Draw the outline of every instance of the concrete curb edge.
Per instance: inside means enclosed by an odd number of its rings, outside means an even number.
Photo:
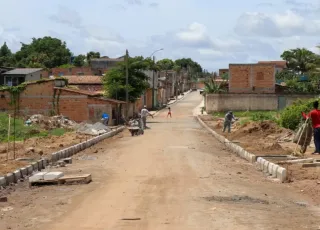
[[[213,130],[201,120],[201,118],[197,114],[197,119],[200,124],[215,137],[218,141],[222,143],[230,150],[235,153],[242,158],[246,159],[248,161],[253,164],[256,164],[258,169],[259,170],[270,176],[277,179],[282,183],[286,181],[287,177],[287,170],[284,168],[278,165],[268,161],[261,157],[257,157],[257,156],[253,154],[248,152],[240,146],[235,144]]]
[[[124,130],[126,126],[122,126],[112,131],[92,138],[88,140],[61,150],[57,152],[51,153],[51,161],[54,162],[64,158],[70,157],[75,154],[105,139],[113,136]],[[0,177],[0,187],[5,187],[17,182],[27,176],[31,176],[35,172],[41,171],[41,170],[46,168],[49,163],[49,159],[41,159],[26,166],[22,168],[18,169],[13,172]]]

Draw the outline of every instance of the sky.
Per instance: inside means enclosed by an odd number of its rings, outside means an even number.
[[[79,0],[56,0],[52,1],[34,0],[0,0],[0,44],[6,42],[10,49],[15,52],[20,49],[22,43],[29,43],[33,37],[53,36],[67,42],[68,47],[75,55],[84,54],[90,51],[99,51],[103,56],[116,57],[124,55],[127,48],[131,57],[139,55],[149,57],[155,50],[164,49],[155,54],[157,60],[165,58],[177,59],[189,57],[196,61],[209,71],[216,71],[221,68],[228,68],[229,63],[253,63],[263,60],[280,60],[281,53],[285,50],[301,47],[309,49],[316,53],[320,52],[316,47],[320,42],[320,0],[231,0],[93,0],[89,1]]]

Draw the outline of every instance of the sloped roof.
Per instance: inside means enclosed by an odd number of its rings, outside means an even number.
[[[100,91],[96,92],[92,92],[88,91],[80,90],[65,88],[55,87],[55,89],[57,89],[69,92],[74,93],[85,95],[93,97],[95,97],[95,99],[97,99],[101,100],[106,101],[117,104],[126,104],[126,102],[124,101],[117,100],[103,97],[99,97],[97,96],[101,96],[104,94]]]
[[[5,75],[24,75],[34,73],[42,70],[42,68],[17,68],[6,72]]]
[[[62,76],[67,79],[68,79],[68,83],[71,85],[91,84],[95,84],[101,85],[102,83],[102,76]]]

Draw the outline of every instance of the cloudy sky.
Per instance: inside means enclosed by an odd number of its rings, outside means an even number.
[[[13,51],[20,49],[20,42],[29,43],[32,37],[52,36],[64,40],[75,55],[93,50],[110,57],[122,56],[127,48],[130,54],[148,56],[155,50],[162,48],[165,49],[155,55],[158,60],[166,57],[174,59],[185,57],[191,57],[205,68],[212,71],[222,68],[227,68],[229,63],[248,63],[260,60],[278,60],[283,50],[299,47],[305,47],[319,53],[315,46],[320,43],[320,0],[256,0],[225,0],[221,1],[213,0],[95,0],[88,1],[80,0],[56,0],[52,1],[34,0],[0,0],[0,43],[6,42]]]

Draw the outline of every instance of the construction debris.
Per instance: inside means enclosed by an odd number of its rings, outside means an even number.
[[[78,133],[95,136],[97,136],[111,131],[111,129],[107,126],[104,125],[100,122],[96,122],[98,123],[92,124],[82,123],[78,125],[77,125],[76,129]]]
[[[57,116],[54,116],[50,117],[39,114],[34,114],[36,115],[32,115],[26,122],[26,125],[38,124],[39,125],[47,130],[50,130],[56,128],[66,128],[73,129],[77,123],[71,120],[67,117],[61,115]]]
[[[48,184],[46,185],[53,184],[57,184],[57,185],[69,183],[84,183],[86,184],[91,182],[92,180],[91,174],[71,175],[65,175],[61,172],[40,172],[29,178],[29,184],[30,186],[39,185],[43,185]]]

